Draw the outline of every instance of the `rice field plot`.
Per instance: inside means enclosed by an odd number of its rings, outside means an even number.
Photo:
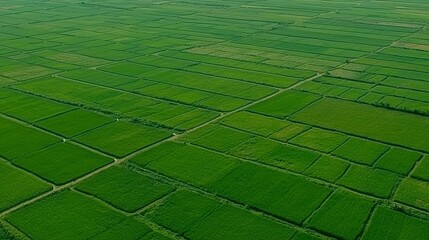
[[[329,233],[335,236],[345,239],[356,239],[364,227],[366,220],[369,218],[371,210],[374,204],[371,200],[363,198],[357,195],[343,192],[336,192],[329,198],[313,216],[309,219],[308,223],[309,227],[321,230]]]
[[[45,118],[63,113],[74,109],[74,107],[59,103],[58,103],[41,98],[9,90],[1,90],[1,113],[5,114],[12,117],[25,121],[30,122],[34,122]]]
[[[1,76],[16,80],[17,81],[23,81],[31,79],[37,77],[48,75],[57,72],[57,70],[46,67],[31,64],[23,63],[22,63],[18,61],[5,61],[5,62],[0,68],[1,72]]]
[[[319,154],[292,146],[254,135],[247,132],[238,131],[232,128],[228,128],[221,126],[214,126],[209,130],[206,129],[194,132],[186,137],[186,141],[193,144],[222,153],[241,158],[259,162],[270,165],[298,172],[302,172],[312,164],[319,156]]]
[[[390,47],[376,53],[356,60],[332,71],[328,72],[328,77],[322,77],[313,82],[305,84],[299,88],[306,91],[360,102],[368,104],[387,107],[407,112],[416,112],[420,114],[427,115],[428,90],[426,82],[429,73],[426,66],[424,51],[417,51],[412,49],[397,47]],[[379,97],[370,97],[375,95]]]
[[[192,192],[182,190],[169,197],[164,203],[147,214],[147,217],[155,222],[184,235],[185,237],[193,239],[261,239],[274,238],[291,239],[296,230],[282,225],[265,217],[253,214],[243,209],[237,208]],[[179,221],[177,213],[182,216]],[[306,233],[301,233],[304,235],[312,236]],[[223,229],[221,232],[214,229]]]
[[[38,126],[61,135],[65,137],[70,138],[88,131],[98,127],[100,127],[117,120],[112,118],[96,113],[90,111],[79,109],[71,111],[42,120],[35,123]]]
[[[104,72],[91,69],[77,69],[79,70],[75,70],[66,72],[59,74],[59,76],[74,79],[81,81],[88,82],[94,84],[105,86],[113,87],[124,84],[132,82],[137,80],[137,79],[130,77],[118,75],[111,74]]]
[[[84,181],[75,188],[78,190],[97,197],[127,212],[133,212],[161,198],[174,190],[174,187],[160,182],[156,180],[133,171],[122,167],[114,167],[100,173]]]
[[[0,211],[7,209],[27,200],[40,194],[48,191],[52,189],[50,185],[31,175],[23,171],[12,166],[3,160],[0,160],[0,178],[2,183],[0,188],[0,192],[2,196],[0,203]]]
[[[334,151],[333,154],[352,161],[363,164],[371,165],[378,159],[390,149],[388,147],[374,142],[368,141],[363,140],[355,138],[350,138],[350,139]]]
[[[24,208],[7,216],[6,220],[17,228],[27,233],[27,235],[33,239],[86,239],[91,238],[98,239],[109,238],[118,236],[118,228],[123,239],[135,239],[152,231],[145,224],[135,219],[129,218],[103,205],[96,201],[81,194],[68,190],[50,196],[43,200],[37,202],[33,205]],[[129,230],[124,232],[123,230]]]
[[[152,122],[172,128],[177,128],[181,130],[185,130],[196,126],[210,120],[216,116],[216,112],[214,112],[204,109],[187,106],[172,102],[168,102],[143,96],[137,96],[131,93],[125,93],[118,90],[104,88],[74,81],[70,81],[54,77],[46,77],[14,86],[14,88],[53,99],[57,101],[80,106],[84,106],[117,115],[132,118],[140,119],[147,122]]]
[[[314,102],[318,100],[320,96],[303,92],[293,91],[287,91],[276,96],[266,101],[264,101],[249,108],[251,112],[252,111],[258,113],[283,119],[292,114],[304,108]],[[287,103],[286,108],[283,104]]]
[[[117,121],[92,130],[76,137],[75,140],[84,144],[90,146],[117,157],[123,157],[140,149],[160,141],[172,135],[170,133],[161,129],[153,127],[139,125],[127,122]]]
[[[147,155],[143,154],[136,156],[130,160],[149,169],[179,180],[191,183],[198,186],[203,186],[227,174],[241,163],[238,160],[208,151],[178,143],[168,143],[168,146],[165,145],[149,150]],[[157,148],[161,148],[162,150],[158,152]],[[176,171],[181,168],[180,172]]]
[[[231,97],[252,100],[258,99],[268,95],[274,91],[273,89],[264,86],[247,83],[246,81],[240,81],[228,79],[222,76],[217,76],[204,71],[204,73],[198,73],[177,69],[171,69],[160,66],[158,67],[147,65],[151,63],[149,59],[146,65],[126,62],[110,65],[100,68],[102,70],[119,74],[124,74],[135,77],[151,80],[155,82],[162,83],[179,87],[178,89],[190,89],[199,90],[203,92],[208,92],[214,95],[225,95]],[[211,81],[211,85],[207,86],[206,81]],[[171,60],[173,65],[174,67],[174,61]],[[219,90],[223,88],[223,92]],[[142,93],[145,94],[144,90]]]
[[[57,185],[61,185],[76,179],[105,165],[113,161],[113,159],[103,156],[69,143],[59,143],[47,148],[13,160],[12,163],[35,174],[40,177]]]
[[[100,0],[88,2],[66,0],[33,2],[22,0],[0,2],[0,239],[101,239],[147,240],[151,239],[252,240],[380,239],[427,240],[429,224],[429,121],[429,68],[428,4],[425,0],[367,1],[274,0],[258,1],[231,0],[163,1]]]
[[[331,98],[325,98],[293,115],[291,119],[302,122],[322,127],[357,135],[414,149],[424,151],[429,151],[429,146],[425,137],[429,122],[425,117],[411,114],[392,111],[385,109],[352,102],[339,100]],[[414,126],[420,126],[418,129]]]
[[[395,200],[424,210],[429,210],[429,196],[428,191],[429,187],[429,183],[411,178],[406,178],[401,182],[395,195]]]
[[[324,180],[328,182],[334,182],[344,175],[344,174],[350,166],[350,164],[337,158],[332,157],[328,156],[323,156],[316,160],[311,166],[306,169],[304,173],[305,175]]]
[[[230,199],[251,205],[255,207],[274,214],[291,220],[295,222],[300,222],[314,210],[324,199],[330,191],[326,188],[289,174],[278,172],[274,170],[262,168],[252,164],[242,162],[236,159],[201,149],[180,144],[176,144],[168,146],[169,152],[164,154],[155,148],[150,150],[149,158],[143,154],[132,159],[131,161],[144,166],[149,169],[181,181],[185,181],[194,185],[206,188]],[[307,203],[305,209],[300,200],[296,199],[301,197],[308,200],[301,200]],[[307,191],[315,193],[310,196],[306,194],[301,195],[301,191]],[[291,199],[287,202],[277,198]],[[263,181],[261,181],[261,176],[267,176]],[[174,170],[176,169],[183,169],[179,172]],[[267,187],[272,185],[272,189]]]
[[[35,129],[21,124],[13,121],[9,119],[1,118],[3,123],[2,124],[2,137],[0,140],[0,144],[2,151],[0,155],[8,160],[12,160],[18,157],[31,153],[35,151],[40,150],[54,144],[60,142],[60,139]]]
[[[410,216],[398,211],[393,210],[386,207],[378,207],[375,211],[373,218],[371,221],[367,230],[364,234],[362,238],[365,239],[387,239],[391,238],[402,239],[424,239],[429,234],[428,221]]]
[[[337,182],[339,184],[351,189],[364,193],[382,198],[388,198],[392,193],[395,186],[399,180],[399,175],[390,172],[374,169],[368,167],[358,166],[351,166],[347,171]]]

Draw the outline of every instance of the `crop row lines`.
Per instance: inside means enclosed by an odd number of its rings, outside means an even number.
[[[263,216],[267,218],[291,227],[295,229],[303,230],[307,232],[321,236],[325,238],[331,238],[315,230],[306,228],[302,226],[279,217],[275,216],[270,213],[263,210],[248,206],[241,203],[225,197],[220,196],[217,194],[201,187],[198,187],[191,184],[171,177],[153,170],[145,168],[137,164],[130,162],[126,162],[122,164],[127,164],[135,169],[139,172],[152,177],[156,179],[161,179],[161,181],[175,185],[178,188],[183,188],[198,193],[226,204],[250,211],[254,214]],[[147,210],[149,211],[149,207]]]
[[[242,162],[246,162],[249,163],[270,169],[280,172],[282,172],[303,178],[320,185],[328,187],[332,189],[340,189],[344,191],[350,192],[364,197],[369,198],[377,202],[383,203],[386,205],[392,205],[399,206],[407,211],[411,214],[419,213],[425,215],[429,215],[429,212],[403,203],[395,202],[392,200],[378,197],[343,186],[320,179],[305,175],[306,174],[296,172],[286,169],[256,161],[257,160],[251,160],[221,152],[211,149],[190,143],[187,143],[195,147],[207,151],[208,151],[238,160]]]
[[[316,150],[303,146],[289,142],[290,141],[299,135],[300,134],[298,134],[290,139],[286,142],[268,137],[264,136],[264,135],[245,130],[230,126],[220,123],[223,127],[237,131],[243,132],[246,133],[256,136],[260,137],[267,140],[272,141],[279,143],[283,145],[296,147],[296,148],[311,152],[316,153],[320,155],[320,157],[324,156],[328,156],[330,157],[352,165],[371,168],[374,168],[373,165],[368,165],[351,161],[338,156],[331,153],[333,152],[347,142],[347,140],[346,140],[339,145],[334,149],[329,152],[323,152]],[[312,129],[316,129],[320,127],[317,127],[311,126],[310,128],[305,131],[308,131]],[[304,172],[309,168],[312,166],[310,164],[310,166],[301,172]],[[391,172],[391,171],[380,169],[382,171]],[[381,158],[383,156],[381,155],[377,160]],[[316,159],[313,164],[318,161]],[[387,149],[385,153],[387,153]],[[306,125],[309,126],[311,125]]]
[[[136,151],[120,159],[116,159],[115,161],[97,169],[89,173],[70,182],[63,185],[58,186],[53,189],[49,191],[34,197],[10,208],[5,210],[0,213],[0,218],[15,211],[53,194],[69,188],[73,187],[84,180],[89,178],[105,170],[118,165],[123,162],[139,154],[144,151],[146,151],[162,144],[163,143],[177,139],[180,136],[186,133],[181,133],[174,135],[168,138]],[[319,76],[317,75],[301,82],[296,83],[295,85],[281,91],[271,94],[271,95],[257,101],[249,103],[249,104],[233,111],[222,115],[218,117],[191,129],[186,132],[192,132],[196,130],[209,124],[219,120],[229,115],[237,112],[254,105],[258,103],[276,96],[282,92],[291,89],[296,85],[299,85],[312,80]],[[35,126],[29,126],[43,132],[53,135],[56,135],[46,131]],[[17,119],[15,119],[18,123],[25,126],[27,123],[21,121]],[[63,138],[57,134],[56,137]],[[91,150],[98,152],[95,148]],[[114,156],[108,156],[114,159]]]

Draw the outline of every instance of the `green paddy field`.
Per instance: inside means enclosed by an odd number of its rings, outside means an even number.
[[[429,0],[172,0],[0,0],[0,240],[150,240],[310,240],[314,239],[413,240],[429,240]]]

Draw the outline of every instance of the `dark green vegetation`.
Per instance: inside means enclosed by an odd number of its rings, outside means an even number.
[[[428,240],[429,233],[429,2],[425,0],[351,0],[345,1],[299,0],[214,0],[150,1],[116,0],[0,1],[0,240],[39,239],[148,240],[152,239],[243,240],[385,239]]]

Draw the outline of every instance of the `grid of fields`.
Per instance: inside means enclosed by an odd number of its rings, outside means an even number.
[[[87,239],[147,240],[151,239],[242,240],[379,239],[427,240],[429,235],[429,2],[425,0],[350,0],[346,1],[300,0],[180,0],[61,0],[57,1],[33,0],[0,1],[0,239],[72,240]]]

